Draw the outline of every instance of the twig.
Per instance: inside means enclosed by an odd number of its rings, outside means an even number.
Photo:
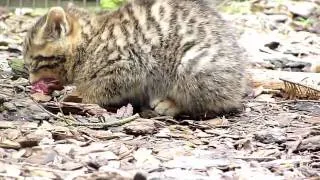
[[[132,149],[128,150],[128,151],[123,153],[119,155],[119,159],[122,160],[133,152],[138,148],[134,147]]]
[[[93,127],[101,126],[105,127],[120,126],[132,121],[138,118],[139,117],[140,117],[138,113],[134,115],[123,119],[117,120],[111,119],[114,121],[112,122],[95,123],[71,123],[71,125],[76,126],[95,126]]]
[[[54,101],[55,101],[59,109],[60,113],[64,116],[64,115],[63,111],[59,102],[58,102],[56,97],[54,97]]]
[[[254,160],[260,162],[265,161],[269,161],[276,160],[276,158],[274,157],[234,157],[235,159],[250,160]]]
[[[288,153],[289,158],[291,156],[293,152],[294,152],[298,149],[302,142],[303,139],[300,135],[298,139],[294,144],[293,147],[289,149],[287,155]]]
[[[1,87],[12,88],[16,87],[14,85],[4,84],[0,84]]]
[[[54,114],[47,110],[43,107],[37,102],[29,95],[25,93],[39,108],[51,116],[57,118],[57,119],[65,121],[65,119]]]
[[[132,116],[122,119],[114,121],[114,119],[112,119],[114,122],[93,123],[84,123],[72,122],[68,122],[66,117],[62,113],[63,117],[60,117],[54,114],[47,110],[43,107],[37,102],[29,95],[25,93],[35,104],[45,112],[51,116],[56,118],[60,120],[62,120],[68,124],[68,125],[73,126],[92,126],[96,127],[98,126],[107,127],[116,126],[120,126],[127,123],[132,121],[140,117],[138,113]],[[69,119],[75,120],[77,119],[73,118],[73,117]],[[62,111],[63,112],[60,106],[59,106],[61,113]]]
[[[254,100],[253,102],[261,103],[274,104],[282,104],[289,103],[304,102],[309,102],[316,103],[320,103],[320,100],[310,100],[302,99],[298,99],[296,100],[289,100],[274,102],[257,101]]]
[[[60,104],[57,100],[55,96],[54,98],[55,103],[56,102],[60,112],[62,114],[63,118],[62,117],[63,121],[64,121],[69,125],[72,123],[68,121],[66,117],[65,119],[66,116],[64,114]],[[72,116],[68,118],[71,118],[72,120],[76,120],[72,117]]]
[[[156,116],[158,117],[153,117],[149,119],[160,121],[163,122],[161,121],[169,122],[175,124],[179,124],[179,122],[173,119],[172,116]]]
[[[262,113],[261,114],[254,118],[249,120],[251,122],[255,121],[261,118],[264,118],[262,117],[266,115],[265,114],[261,115]]]
[[[13,96],[13,94],[5,93],[6,92],[1,92],[0,95],[11,96]]]

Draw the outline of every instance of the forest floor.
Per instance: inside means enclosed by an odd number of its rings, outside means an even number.
[[[222,15],[239,31],[239,41],[247,50],[250,55],[250,72],[254,81],[252,93],[244,101],[244,110],[240,113],[218,117],[209,120],[197,121],[189,119],[178,120],[168,117],[143,118],[134,112],[130,104],[115,110],[103,109],[93,104],[85,104],[77,103],[75,98],[66,102],[64,98],[73,88],[68,86],[62,91],[54,93],[54,97],[40,96],[30,96],[30,86],[24,73],[19,70],[19,61],[21,61],[22,42],[26,31],[35,20],[37,15],[27,9],[10,13],[0,7],[0,179],[22,179],[26,177],[33,179],[131,179],[136,174],[136,180],[145,178],[136,173],[140,172],[149,179],[180,179],[184,180],[205,179],[313,179],[320,179],[320,75],[317,69],[320,59],[320,10],[318,2],[290,1],[247,1],[243,2],[232,2],[221,8]],[[282,75],[292,80],[303,79],[312,79],[312,96],[304,92],[291,92],[296,90],[289,90],[280,79]],[[104,114],[97,118],[96,114]]]

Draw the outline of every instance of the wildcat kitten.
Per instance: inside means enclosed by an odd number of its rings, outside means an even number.
[[[175,116],[179,114],[187,114],[193,116],[203,115],[208,112],[217,114],[229,112],[240,106],[245,89],[245,56],[243,51],[239,46],[229,27],[215,9],[206,4],[206,0],[132,0],[114,12],[106,12],[98,15],[87,12],[83,9],[70,7],[65,10],[59,7],[52,7],[47,14],[40,18],[28,32],[24,44],[24,57],[25,63],[29,70],[31,84],[35,84],[41,80],[53,79],[64,85],[74,83],[86,103],[96,103],[102,106],[111,105],[119,105],[129,102],[141,106],[148,106],[154,109],[158,114]]]

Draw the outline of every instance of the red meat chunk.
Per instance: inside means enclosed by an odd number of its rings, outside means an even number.
[[[62,90],[63,88],[63,87],[58,80],[50,78],[43,78],[45,79],[40,79],[40,80],[32,84],[31,93],[37,93],[35,92],[46,94],[50,94],[55,90]]]

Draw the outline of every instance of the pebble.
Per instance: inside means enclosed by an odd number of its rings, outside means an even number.
[[[271,128],[268,130],[257,132],[254,136],[254,138],[258,141],[262,142],[263,143],[269,144],[274,143],[282,143],[286,141],[285,133],[282,129],[278,128]]]
[[[310,16],[312,12],[314,12],[316,10],[317,6],[317,4],[310,2],[294,2],[296,3],[289,4],[288,7],[289,11],[292,12],[292,13],[306,18]]]
[[[34,120],[47,120],[51,117],[46,113],[35,113],[37,114],[33,114],[32,117]]]
[[[272,21],[278,23],[282,23],[287,21],[288,20],[288,16],[286,15],[279,14],[275,14],[273,15],[269,15],[268,18]]]

